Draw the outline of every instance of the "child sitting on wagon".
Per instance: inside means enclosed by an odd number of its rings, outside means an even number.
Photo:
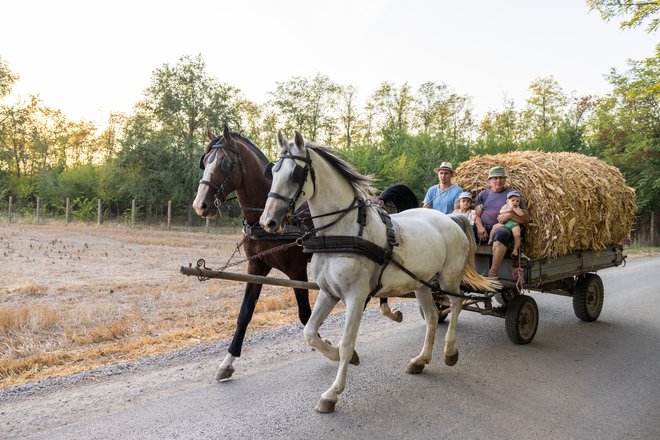
[[[476,215],[475,211],[472,206],[473,202],[472,193],[465,191],[460,193],[458,199],[458,208],[453,211],[452,214],[457,214],[466,216],[470,222],[471,225],[474,225]]]
[[[494,232],[498,229],[505,227],[511,231],[514,239],[514,244],[511,253],[512,257],[518,257],[521,241],[521,227],[519,223],[513,220],[509,220],[504,223],[500,223],[493,225],[488,244],[492,244]],[[507,195],[507,202],[500,210],[500,215],[512,211],[517,215],[522,216],[523,214],[520,204],[521,195],[518,191],[512,190]]]

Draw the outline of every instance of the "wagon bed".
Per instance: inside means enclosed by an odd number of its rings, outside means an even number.
[[[491,298],[480,300],[467,300],[462,309],[504,318],[507,335],[511,341],[517,344],[527,344],[533,340],[538,326],[539,313],[535,300],[524,291],[534,291],[545,292],[572,297],[574,314],[580,319],[588,322],[595,321],[599,316],[604,302],[604,287],[601,279],[595,272],[603,269],[620,265],[626,261],[622,247],[613,245],[606,249],[579,251],[555,258],[541,258],[535,259],[523,258],[517,259],[505,258],[501,264],[498,278],[504,288],[495,297],[498,302],[505,304],[505,307],[495,307]],[[479,273],[487,273],[492,260],[492,246],[478,245],[475,264]],[[436,304],[440,310],[442,320],[448,315],[447,302],[441,292],[434,292]]]
[[[625,259],[621,246],[612,246],[606,249],[598,251],[579,251],[555,258],[520,259],[520,267],[522,271],[524,287],[528,289],[556,293],[554,290],[566,288],[570,279],[603,269],[620,265]],[[501,265],[499,279],[502,284],[507,287],[515,287],[518,280],[513,274],[519,260],[505,258]],[[477,248],[476,263],[477,270],[481,273],[487,273],[492,256],[492,246],[479,245]]]

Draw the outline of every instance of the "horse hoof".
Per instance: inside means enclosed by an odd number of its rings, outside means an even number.
[[[409,374],[420,374],[422,373],[425,366],[422,364],[410,362],[406,365],[405,372]]]
[[[314,409],[318,412],[321,413],[329,413],[334,412],[336,403],[337,402],[325,399],[321,399],[317,404]]]
[[[217,372],[216,373],[215,378],[217,382],[222,382],[226,381],[230,379],[235,369],[234,367],[230,365],[230,366],[223,368],[219,368]]]
[[[401,311],[397,311],[394,313],[394,317],[393,320],[398,323],[402,322],[403,318],[402,312]]]
[[[459,355],[458,351],[455,351],[457,352],[453,355],[445,355],[445,359],[444,360],[446,365],[451,366],[455,365],[457,363]]]
[[[360,364],[360,360],[358,355],[356,351],[354,351],[353,355],[350,361],[349,360],[349,364],[354,365],[358,365]]]

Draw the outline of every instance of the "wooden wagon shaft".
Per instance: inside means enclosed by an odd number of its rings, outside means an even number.
[[[297,280],[281,279],[270,277],[249,274],[225,272],[202,268],[181,266],[180,271],[183,275],[211,278],[215,278],[260,284],[265,284],[295,288],[302,288],[312,290],[320,290],[318,284],[311,282],[301,281]]]

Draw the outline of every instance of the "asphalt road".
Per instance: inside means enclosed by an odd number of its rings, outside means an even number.
[[[458,333],[459,363],[452,368],[444,365],[440,348],[446,325],[440,326],[434,361],[418,376],[404,374],[404,365],[421,349],[424,327],[414,302],[404,304],[404,322],[399,324],[377,317],[374,310],[367,311],[357,343],[362,365],[350,368],[347,387],[333,414],[318,414],[312,409],[335,376],[337,366],[304,345],[300,326],[250,338],[231,381],[220,384],[213,382],[214,370],[228,342],[224,341],[212,350],[158,363],[154,366],[131,369],[70,384],[48,385],[22,393],[0,394],[0,434],[1,438],[70,439],[251,439],[431,439],[660,439],[660,257],[629,259],[627,266],[600,271],[605,287],[605,304],[599,320],[593,323],[580,322],[573,314],[570,298],[532,292],[540,311],[540,324],[535,340],[526,346],[513,345],[505,335],[504,320],[465,312],[460,316]],[[322,335],[337,342],[342,318],[338,317],[321,327]]]

